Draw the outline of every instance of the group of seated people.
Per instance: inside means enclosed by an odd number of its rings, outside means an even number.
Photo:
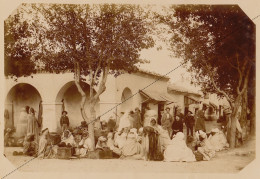
[[[168,131],[158,124],[157,125],[157,118],[151,117],[149,125],[143,127],[138,129],[127,126],[124,126],[115,130],[108,130],[103,126],[101,133],[95,133],[95,144],[93,144],[88,131],[88,128],[85,122],[80,126],[71,132],[71,131],[67,129],[62,133],[60,143],[54,144],[50,138],[48,127],[42,131],[38,143],[34,139],[34,135],[32,134],[27,135],[24,141],[23,154],[40,158],[57,158],[58,148],[64,147],[67,148],[71,148],[72,154],[77,157],[82,158],[88,157],[88,153],[100,150],[103,151],[109,151],[113,154],[113,158],[145,160],[151,160],[185,162],[191,162],[201,160],[209,160],[215,156],[215,152],[222,150],[228,147],[226,137],[222,131],[217,128],[212,130],[209,135],[202,131],[197,131],[191,142],[191,146],[187,145],[184,133],[178,132],[171,138],[169,135]]]

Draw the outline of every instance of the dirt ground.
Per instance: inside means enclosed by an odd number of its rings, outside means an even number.
[[[156,173],[160,172],[169,173],[235,173],[240,171],[252,161],[255,159],[256,147],[256,142],[255,137],[250,137],[244,144],[244,145],[238,148],[225,150],[226,151],[217,152],[215,157],[209,161],[191,162],[190,163],[184,162],[163,162],[135,160],[107,159],[103,160],[91,159],[73,159],[69,160],[51,159],[45,159],[41,160],[36,158],[31,161],[32,157],[20,156],[12,156],[13,151],[20,149],[11,147],[5,148],[4,153],[6,157],[14,166],[18,167],[29,161],[26,165],[22,166],[19,170],[23,172],[67,172],[65,171],[74,172],[97,172],[101,173],[108,172],[112,172],[143,173],[149,172],[150,173]]]

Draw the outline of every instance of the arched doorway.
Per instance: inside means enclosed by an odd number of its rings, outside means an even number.
[[[74,128],[75,127],[80,125],[83,120],[80,109],[81,97],[80,93],[79,93],[74,81],[70,81],[64,85],[63,86],[59,91],[56,98],[56,103],[60,105],[56,105],[55,114],[56,112],[56,120],[58,125],[58,130],[61,130],[60,125],[60,119],[62,110],[64,109],[68,112],[68,116],[70,121],[70,127]],[[85,106],[85,110],[88,111],[89,105],[89,100],[90,86],[86,83],[82,83],[81,85],[86,94],[87,98],[87,101]],[[97,116],[99,113],[99,103],[97,103],[96,107],[95,107]],[[86,113],[88,117],[90,117],[88,113]]]
[[[133,110],[133,100],[132,95],[133,95],[131,91],[127,86],[123,91],[122,93],[121,100],[122,104],[119,106],[121,106],[120,108],[121,112],[124,112],[128,110]]]
[[[42,99],[40,94],[36,88],[29,84],[25,83],[21,83],[17,84],[13,87],[10,90],[7,94],[5,101],[5,110],[8,114],[8,119],[5,120],[5,126],[6,128],[10,127],[14,127],[17,131],[17,125],[19,121],[19,117],[22,109],[26,106],[28,106],[34,108],[36,112],[36,117],[38,116],[39,106],[39,104]]]

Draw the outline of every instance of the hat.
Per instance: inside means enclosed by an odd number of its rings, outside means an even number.
[[[211,130],[211,132],[218,133],[219,131],[219,129],[217,128],[215,128]]]
[[[137,107],[136,106],[135,110],[139,110],[139,111],[141,110]]]
[[[62,110],[62,115],[64,113],[68,114],[68,112],[64,110],[63,112]]]
[[[170,107],[166,107],[165,109],[167,110],[168,108],[170,111]]]

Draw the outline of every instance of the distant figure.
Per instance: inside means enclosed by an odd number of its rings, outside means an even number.
[[[107,123],[107,127],[109,132],[113,132],[114,131],[116,126],[116,122],[113,116],[110,116],[110,117]]]
[[[129,114],[131,113],[128,111],[126,111],[122,117],[121,116],[120,121],[118,131],[120,131],[124,128],[131,128],[131,118]]]
[[[13,124],[11,119],[10,121],[10,117],[9,112],[6,108],[4,111],[4,127],[5,125],[4,129],[11,128],[13,128]]]
[[[200,130],[203,130],[201,131],[206,132],[205,121],[205,117],[204,115],[206,108],[204,105],[201,110],[198,110],[194,117],[195,119],[195,132],[196,132]]]
[[[68,114],[67,111],[63,111],[62,114],[61,118],[60,119],[60,124],[62,131],[63,132],[68,129],[70,122],[69,124],[69,119],[67,115]]]
[[[136,128],[138,131],[143,125],[143,123],[141,119],[141,113],[139,108],[137,108],[139,107],[135,108],[135,111],[133,115],[134,120],[133,123],[133,128]]]
[[[130,128],[137,128],[133,126],[136,126],[135,116],[133,111],[131,110],[129,113],[129,118],[128,116],[130,123]]]
[[[25,108],[24,106],[21,110],[21,112],[17,123],[16,136],[19,137],[23,137],[27,135],[27,125],[29,113],[29,108],[31,107],[27,106]]]
[[[169,135],[170,137],[172,133],[172,128],[173,118],[171,114],[170,113],[170,109],[171,108],[167,107],[165,112],[162,117],[161,122],[163,128],[168,131]]]
[[[171,138],[179,132],[183,132],[183,122],[178,115],[177,117],[176,115],[176,121],[175,119],[172,125],[172,132],[173,130]]]
[[[27,133],[26,137],[28,134],[32,134],[30,133],[34,134],[35,140],[37,142],[38,142],[39,134],[39,126],[38,121],[35,116],[35,112],[33,108],[30,108],[29,111],[28,119],[27,124]]]
[[[100,117],[99,117],[95,120],[94,125],[94,130],[101,130],[101,126]]]
[[[191,136],[193,136],[193,127],[195,122],[194,117],[193,115],[192,117],[192,112],[190,111],[189,110],[186,116],[185,115],[185,120],[184,121],[187,128],[187,135],[188,137],[190,132]]]

